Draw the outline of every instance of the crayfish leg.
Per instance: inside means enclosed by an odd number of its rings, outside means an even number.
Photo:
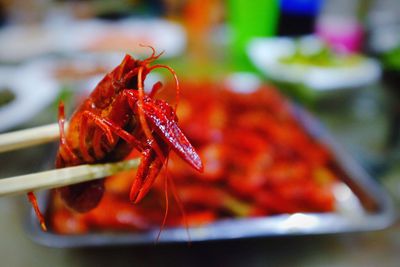
[[[140,143],[133,135],[126,131],[122,128],[116,125],[112,122],[104,118],[102,118],[91,112],[87,111],[82,114],[82,115],[90,118],[94,120],[94,121],[105,133],[109,142],[111,143],[115,141],[114,140],[113,133],[127,142],[135,145],[136,146],[140,146]]]
[[[115,140],[113,134],[109,125],[110,123],[107,124],[104,119],[93,113],[89,111],[84,111],[82,115],[80,130],[80,136],[79,140],[80,148],[82,155],[87,162],[91,162],[95,160],[89,155],[88,148],[86,141],[87,132],[88,128],[88,121],[89,119],[93,121],[105,134],[109,143],[112,144]],[[101,144],[99,138],[95,138],[91,141],[93,141],[94,150],[99,154],[101,153]]]
[[[41,227],[43,231],[47,231],[47,227],[46,226],[44,217],[39,208],[38,205],[36,197],[33,192],[28,192],[27,196],[33,207],[36,215],[39,221]]]
[[[60,155],[57,159],[57,165],[64,165],[64,161],[70,162],[73,164],[77,162],[78,162],[78,158],[72,150],[67,141],[65,134],[65,114],[64,105],[62,101],[59,102],[58,113],[58,121],[60,137],[60,144],[59,155]]]
[[[80,127],[79,141],[79,145],[81,154],[83,158],[86,162],[92,162],[94,161],[93,157],[89,155],[88,149],[85,138],[87,136],[88,124],[88,117],[83,115],[86,113],[83,113],[82,116],[80,123]]]

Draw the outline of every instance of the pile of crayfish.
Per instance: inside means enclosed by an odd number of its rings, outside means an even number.
[[[105,179],[105,194],[96,207],[85,213],[78,213],[66,208],[59,194],[53,194],[47,212],[47,216],[52,231],[64,234],[79,234],[91,231],[140,231],[157,228],[162,224],[169,226],[197,226],[211,223],[221,219],[264,216],[287,213],[304,212],[329,212],[335,210],[335,201],[332,189],[339,179],[340,173],[335,166],[334,158],[328,149],[305,130],[296,118],[292,104],[273,87],[265,85],[250,93],[238,93],[217,82],[186,82],[180,84],[183,91],[176,114],[179,119],[179,126],[198,153],[203,162],[204,172],[200,173],[190,164],[184,164],[179,154],[171,154],[168,159],[168,169],[161,170],[151,189],[138,205],[133,205],[129,202],[130,184],[135,183],[135,174],[130,171],[118,174]],[[170,99],[173,85],[167,85],[162,93],[163,99]],[[136,157],[139,152],[133,151],[126,157]],[[169,206],[166,221],[164,211]]]

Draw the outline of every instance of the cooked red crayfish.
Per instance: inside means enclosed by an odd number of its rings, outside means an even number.
[[[56,160],[56,168],[91,163],[117,161],[125,158],[133,149],[137,149],[143,155],[130,191],[130,200],[134,203],[138,203],[148,192],[165,163],[171,149],[192,167],[199,172],[203,172],[203,166],[200,158],[186,137],[177,125],[177,117],[175,111],[166,101],[153,98],[161,86],[160,82],[156,83],[148,94],[144,93],[143,85],[146,75],[156,68],[166,68],[173,74],[176,84],[177,102],[179,97],[179,85],[176,74],[170,67],[163,65],[149,65],[162,54],[156,55],[154,48],[151,56],[144,60],[136,60],[127,54],[121,64],[105,76],[90,95],[77,109],[72,116],[66,134],[64,130],[64,109],[61,103],[59,109],[60,145]],[[97,206],[104,193],[104,180],[100,179],[64,187],[59,189],[62,198],[70,208],[79,212],[86,212]],[[43,218],[36,206],[37,213],[43,228],[44,224]],[[33,196],[30,192],[30,199],[34,203]]]

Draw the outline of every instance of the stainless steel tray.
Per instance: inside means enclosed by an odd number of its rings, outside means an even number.
[[[286,214],[257,218],[235,219],[222,220],[205,226],[189,229],[191,242],[259,237],[286,236],[321,234],[331,234],[349,232],[379,230],[387,227],[394,221],[395,215],[393,203],[382,187],[361,168],[359,164],[340,148],[328,133],[315,118],[299,107],[295,107],[295,115],[309,133],[330,149],[343,172],[343,181],[337,184],[334,190],[334,194],[336,198],[336,211],[331,213],[304,213]],[[53,247],[77,247],[100,246],[152,244],[156,241],[159,229],[143,232],[103,232],[80,235],[62,235],[42,231],[33,212],[30,212],[26,227],[28,233],[33,240],[42,245]],[[167,228],[162,231],[159,243],[189,242],[186,228]],[[41,200],[42,205],[46,205],[45,201]]]

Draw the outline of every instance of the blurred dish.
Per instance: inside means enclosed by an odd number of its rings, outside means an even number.
[[[0,42],[3,46],[0,50],[0,61],[7,62],[19,62],[40,55],[55,53],[64,54],[81,51],[102,52],[122,52],[132,53],[136,56],[148,55],[149,49],[140,45],[151,45],[158,51],[164,51],[163,58],[176,56],[184,51],[186,44],[186,36],[182,26],[178,24],[164,20],[158,19],[127,19],[116,22],[110,22],[98,20],[74,21],[62,24],[57,23],[40,26],[31,26],[27,27],[17,26],[6,27],[0,31]]]
[[[258,38],[251,41],[248,47],[248,54],[251,60],[260,71],[272,80],[297,84],[302,84],[311,89],[319,92],[345,89],[358,88],[375,82],[380,78],[381,72],[380,65],[374,60],[359,56],[341,56],[334,54],[324,53],[324,47],[320,41],[314,37],[307,37],[297,40],[290,38],[283,37],[281,38]]]
[[[87,28],[88,34],[84,35],[86,39],[81,41],[83,45],[80,49],[92,51],[121,51],[133,53],[135,55],[148,55],[150,50],[142,45],[154,47],[156,51],[164,51],[163,58],[176,56],[184,51],[186,43],[186,36],[184,30],[180,25],[170,22],[162,20],[125,20],[118,24],[92,24],[93,29]],[[95,29],[96,34],[90,34]]]
[[[0,41],[1,45],[0,54],[0,61],[5,62],[20,62],[35,56],[58,51],[58,42],[57,38],[59,34],[55,28],[51,27],[31,26],[9,26],[7,27],[3,27],[0,31]]]
[[[42,70],[51,79],[58,82],[59,86],[75,92],[83,93],[87,94],[89,90],[95,86],[98,81],[120,61],[124,54],[119,52],[113,53],[76,53],[62,57],[42,57],[38,59],[32,60],[25,64],[25,66],[29,66],[29,68]]]
[[[252,89],[243,95],[243,88],[236,88],[234,93],[229,93],[223,97],[218,97],[218,91],[206,94],[196,86],[185,94],[188,99],[182,99],[180,122],[188,127],[184,130],[195,144],[199,144],[205,161],[205,175],[200,177],[186,170],[171,157],[170,175],[176,179],[176,188],[201,186],[199,191],[181,195],[189,220],[195,224],[190,229],[191,241],[203,241],[240,238],[332,233],[381,229],[389,225],[394,217],[392,203],[385,193],[356,163],[338,148],[329,136],[313,118],[303,110],[290,104],[269,87],[259,91]],[[155,183],[150,198],[141,205],[133,206],[126,200],[130,174],[124,174],[106,180],[108,192],[100,206],[89,213],[81,215],[75,214],[64,208],[57,197],[48,198],[49,209],[47,215],[52,221],[53,231],[57,226],[57,231],[41,232],[34,216],[30,218],[29,231],[35,240],[48,246],[67,247],[154,243],[158,232],[158,223],[164,217],[159,199],[163,199],[163,183]],[[186,229],[181,224],[178,209],[170,206],[170,220],[162,233],[159,242],[176,242],[187,241]],[[242,110],[231,120],[224,116],[220,106],[214,105],[214,101],[226,104],[233,110]],[[260,114],[277,123],[258,123],[247,116],[256,110],[262,110]],[[187,113],[189,107],[187,101],[193,97],[199,101],[199,109],[204,109],[204,115],[197,109]],[[304,169],[290,168],[306,162],[306,167],[319,174],[302,177]],[[224,121],[231,127],[234,135],[224,139]],[[249,138],[244,138],[242,128],[255,130]],[[277,161],[289,168],[269,170]],[[290,127],[291,132],[281,130],[280,123]],[[266,140],[260,139],[257,134],[266,131]],[[201,83],[200,88],[212,88],[211,84]],[[254,152],[257,159],[263,162],[262,167],[254,160]],[[299,132],[295,125],[299,125],[306,132]],[[260,99],[268,101],[268,105],[258,103]],[[228,142],[222,150],[214,149]],[[245,179],[248,171],[253,179]],[[267,152],[259,154],[266,146]],[[253,164],[251,168],[246,169],[247,164]],[[203,210],[204,204],[211,210]],[[224,201],[220,202],[221,190]],[[230,100],[237,104],[230,106]],[[228,159],[220,162],[220,157]],[[247,151],[249,156],[241,155]],[[267,198],[258,198],[261,194]],[[298,144],[299,139],[305,141]],[[216,142],[209,146],[210,141]]]
[[[124,52],[101,53],[103,52],[81,52],[62,57],[44,57],[27,62],[25,65],[32,69],[37,69],[47,74],[49,78],[56,81],[63,90],[69,91],[77,97],[76,101],[80,101],[80,97],[85,96],[91,92],[91,91],[104,76],[108,72],[112,70],[115,66],[119,64],[121,60],[124,56]],[[147,77],[145,83],[145,90],[151,89],[151,86],[158,81],[163,81],[163,77],[157,73],[150,73]],[[151,49],[147,49],[147,56],[151,53]],[[74,102],[72,105],[79,104]]]
[[[0,68],[0,88],[7,88],[15,97],[13,100],[0,107],[0,131],[4,131],[17,126],[27,121],[32,118],[52,102],[58,93],[58,83],[50,77],[41,69],[33,68],[27,65],[20,68]]]

